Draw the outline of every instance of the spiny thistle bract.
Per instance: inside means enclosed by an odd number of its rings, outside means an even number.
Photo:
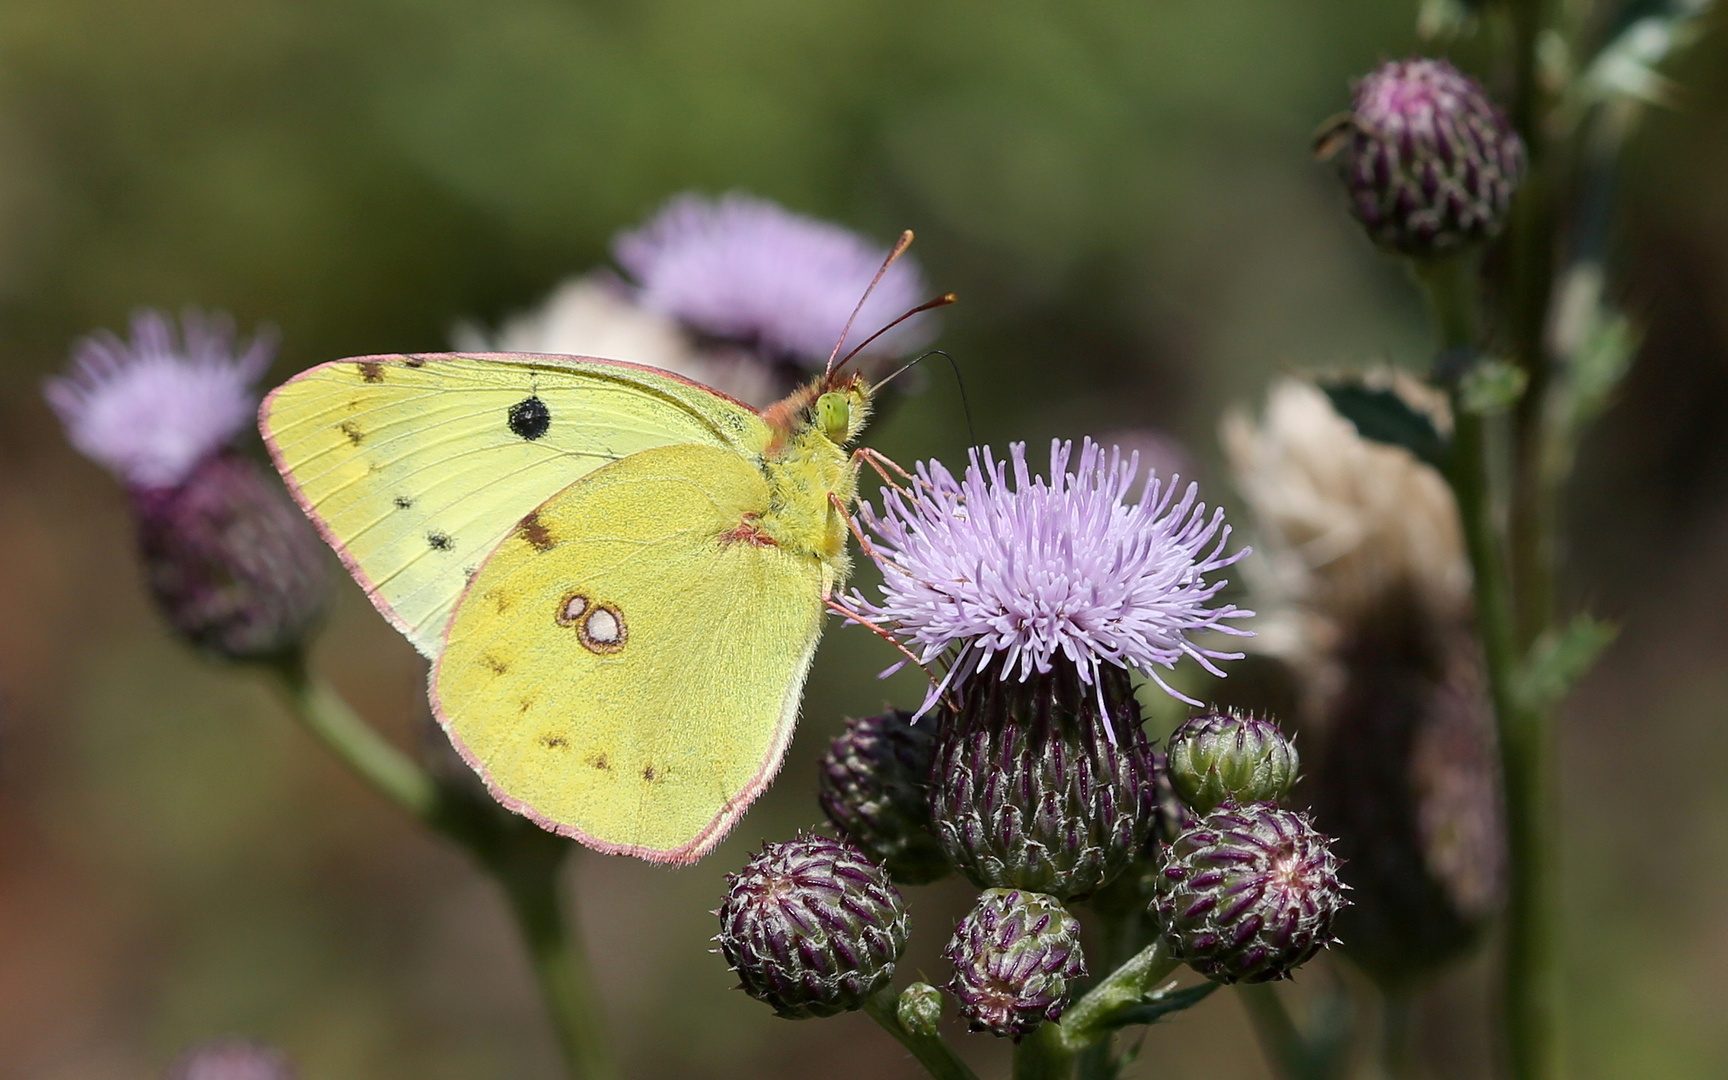
[[[1279,801],[1296,781],[1300,761],[1292,743],[1272,721],[1231,711],[1209,711],[1186,721],[1170,738],[1166,771],[1175,793],[1197,814],[1204,815],[1221,805]]]
[[[268,471],[231,449],[237,434],[253,420],[258,402],[252,384],[268,364],[275,346],[262,334],[237,353],[231,322],[187,313],[182,334],[161,313],[143,312],[134,318],[130,343],[104,332],[77,343],[70,373],[48,382],[44,391],[76,449],[110,470],[128,489],[148,584],[163,614],[182,637],[206,652],[232,659],[263,659],[281,655],[297,646],[325,608],[330,576],[324,547],[311,525]]]
[[[1480,85],[1443,60],[1415,58],[1385,63],[1358,83],[1352,112],[1320,135],[1322,154],[1344,147],[1342,173],[1351,197],[1351,209],[1377,244],[1403,254],[1420,257],[1439,254],[1496,236],[1507,221],[1512,198],[1525,170],[1524,142]]]
[[[930,805],[930,773],[935,744],[932,721],[914,725],[907,711],[891,710],[884,714],[849,720],[845,731],[833,741],[819,768],[818,799],[829,820],[870,857],[884,866],[896,882],[922,885],[946,875],[950,867],[932,828]]]
[[[999,679],[989,670],[966,684],[958,714],[943,714],[930,801],[937,834],[949,859],[978,887],[1030,890],[1065,899],[1087,895],[1110,882],[1142,853],[1157,817],[1151,755],[1127,673],[1118,667],[1103,670],[1097,692],[1084,686],[1072,665],[1059,658],[1048,671],[1022,681]]]
[[[1331,942],[1331,924],[1345,902],[1329,839],[1315,830],[1305,816],[1262,803],[1215,810],[1176,838],[1157,877],[1156,912],[1165,927],[1165,940],[1173,955],[1203,975],[1222,983],[1280,980]]]
[[[869,996],[889,984],[909,933],[909,919],[903,900],[884,870],[848,843],[809,834],[788,842],[770,843],[737,874],[728,875],[728,893],[720,911],[720,950],[740,979],[740,989],[772,1006],[779,1016],[796,1019],[825,1016],[859,1008]]]
[[[972,1030],[1018,1039],[1045,1022],[1059,1019],[1069,1000],[1075,981],[1086,975],[1078,922],[1055,897],[1023,890],[993,889],[985,891],[972,911],[958,925],[945,953],[955,970],[949,986]]]

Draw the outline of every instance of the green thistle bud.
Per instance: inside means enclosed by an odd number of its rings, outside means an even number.
[[[810,835],[789,842],[769,844],[738,873],[728,876],[728,894],[719,914],[721,951],[741,981],[740,989],[772,1006],[781,1017],[797,1019],[830,1015],[859,1008],[870,995],[888,985],[908,937],[909,919],[901,896],[882,869],[846,842]]]
[[[1170,738],[1167,769],[1169,781],[1178,796],[1197,814],[1204,815],[1220,806],[1262,802],[1275,803],[1287,793],[1297,778],[1299,760],[1293,745],[1272,722],[1244,714],[1218,710],[1189,719]]]
[[[1127,672],[1107,666],[1098,673],[1109,716],[1099,713],[1100,687],[1083,683],[1072,665],[1058,658],[1047,675],[1034,673],[1027,680],[1001,679],[994,664],[966,680],[960,712],[946,718],[938,740],[931,806],[938,836],[950,860],[978,887],[1022,889],[1068,899],[1087,895],[1114,879],[1141,854],[1157,817],[1151,754]]]
[[[1177,838],[1159,875],[1155,907],[1165,927],[1165,939],[1173,954],[1198,972],[1220,983],[1257,982],[1283,978],[1331,941],[1331,924],[1345,903],[1329,838],[1314,829],[1305,816],[1258,803],[1213,811]]]
[[[1059,1019],[1068,1002],[1075,981],[1086,974],[1078,921],[1052,896],[1020,890],[992,889],[983,892],[975,908],[959,923],[944,955],[954,965],[954,976],[948,987],[972,1030],[1018,1039],[1045,1022]]]
[[[950,868],[932,827],[929,803],[929,777],[935,742],[933,720],[914,725],[908,712],[894,709],[888,713],[849,721],[845,732],[834,740],[820,767],[817,794],[824,813],[835,826],[869,856],[884,866],[897,883],[924,884],[944,876]]]
[[[1479,85],[1444,60],[1418,59],[1385,63],[1358,84],[1352,113],[1322,130],[1318,147],[1322,157],[1345,148],[1342,172],[1351,196],[1352,210],[1377,244],[1408,256],[1427,257],[1492,238],[1502,230],[1525,166],[1525,148],[1516,131]]]
[[[930,1036],[936,1034],[943,1009],[943,995],[939,989],[924,982],[910,984],[900,995],[897,1002],[897,1017],[902,1027],[914,1034]]]

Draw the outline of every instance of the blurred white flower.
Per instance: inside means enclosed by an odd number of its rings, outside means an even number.
[[[624,286],[606,271],[598,271],[562,282],[540,307],[511,316],[493,334],[472,323],[459,324],[452,334],[454,347],[462,351],[566,354],[624,361],[660,368],[713,388],[754,406],[766,406],[788,391],[776,373],[741,349],[698,347],[687,332],[670,317],[638,306]]]

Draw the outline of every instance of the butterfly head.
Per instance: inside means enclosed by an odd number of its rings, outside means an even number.
[[[870,412],[870,386],[864,379],[854,376],[844,380],[840,386],[821,390],[812,404],[811,424],[836,446],[846,446],[862,429]]]

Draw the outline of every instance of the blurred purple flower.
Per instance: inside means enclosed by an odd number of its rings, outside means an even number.
[[[272,357],[275,340],[261,333],[236,357],[232,323],[224,316],[185,315],[183,344],[166,316],[149,310],[134,317],[131,343],[104,332],[77,343],[70,374],[48,381],[44,392],[77,449],[115,473],[128,489],[141,559],[152,596],[174,630],[190,644],[219,657],[254,660],[278,657],[298,648],[323,611],[328,597],[328,564],[324,544],[272,472],[230,448],[235,437],[255,416],[258,399],[252,385]]]
[[[700,335],[748,346],[769,359],[789,359],[805,367],[820,367],[889,251],[840,226],[791,212],[770,201],[735,193],[714,200],[690,193],[673,198],[644,227],[617,236],[613,248],[619,264],[637,281],[641,305],[673,316]],[[847,338],[852,347],[926,299],[924,280],[914,261],[904,255],[889,269],[864,306]],[[922,314],[881,336],[868,351],[877,356],[899,356],[930,340],[932,322]]]
[[[109,469],[132,490],[173,488],[187,478],[199,463],[226,445],[255,418],[258,398],[252,386],[268,365],[276,347],[273,333],[258,333],[237,356],[232,321],[224,315],[205,316],[189,310],[183,318],[183,345],[168,317],[152,309],[134,315],[130,344],[104,330],[76,344],[70,374],[46,381],[45,396],[61,420],[75,449]]]
[[[1000,655],[1002,678],[1048,672],[1058,655],[1077,667],[1083,682],[1096,685],[1103,664],[1139,670],[1181,700],[1189,700],[1165,684],[1155,667],[1171,669],[1184,654],[1222,676],[1214,661],[1241,657],[1197,644],[1190,637],[1208,630],[1246,637],[1250,632],[1226,623],[1254,613],[1212,602],[1227,582],[1203,577],[1246,556],[1247,548],[1224,554],[1230,532],[1220,508],[1208,516],[1191,483],[1178,500],[1172,487],[1150,474],[1139,501],[1129,501],[1139,460],[1085,441],[1076,470],[1069,472],[1072,442],[1052,441],[1049,480],[1029,474],[1022,443],[1010,446],[1011,461],[996,460],[988,450],[973,450],[963,480],[938,463],[920,463],[913,492],[887,491],[881,515],[867,503],[860,506],[859,520],[877,539],[867,550],[884,572],[880,605],[854,591],[843,602],[850,615],[893,629],[923,665],[945,660],[947,675],[932,689],[926,709],[953,679],[963,680]]]
[[[284,1055],[274,1048],[259,1042],[232,1038],[217,1040],[194,1047],[182,1055],[166,1072],[164,1080],[293,1080],[296,1073]]]

